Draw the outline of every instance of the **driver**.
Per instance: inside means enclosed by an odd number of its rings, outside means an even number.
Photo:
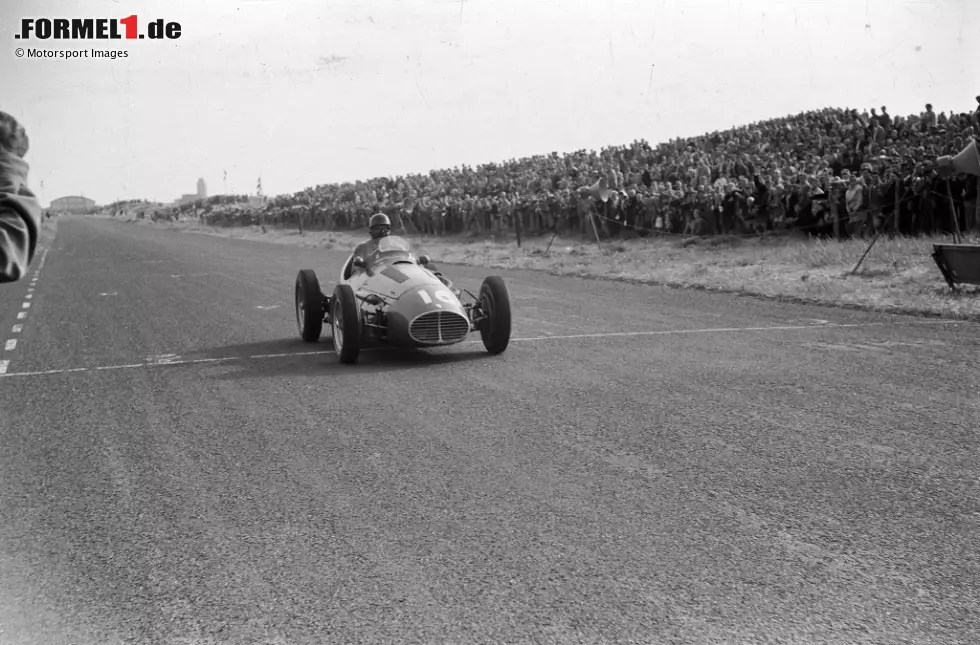
[[[371,239],[361,243],[354,250],[353,255],[363,257],[365,260],[373,254],[377,246],[379,239],[390,235],[391,223],[387,215],[381,212],[372,215],[369,221],[369,228]],[[354,267],[355,272],[360,270]]]
[[[390,235],[391,226],[391,222],[388,216],[382,212],[378,212],[371,216],[369,220],[369,228],[371,239],[359,244],[355,249],[353,255],[361,257],[365,259],[372,255],[378,243],[379,239]],[[443,276],[441,272],[433,271],[432,273],[442,281],[444,285],[458,295],[460,291],[454,288],[452,282]]]
[[[372,239],[377,239],[388,236],[390,235],[391,225],[389,217],[385,213],[379,212],[371,216],[369,223],[370,234]]]

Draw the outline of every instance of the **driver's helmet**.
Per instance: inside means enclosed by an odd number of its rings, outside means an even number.
[[[390,235],[391,223],[389,218],[386,214],[378,212],[370,217],[369,226],[371,237],[374,239]]]

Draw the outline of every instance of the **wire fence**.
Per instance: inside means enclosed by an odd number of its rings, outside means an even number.
[[[789,235],[796,233],[811,233],[815,231],[832,232],[834,224],[832,210],[826,207],[820,217],[809,223],[782,225],[778,222],[767,221],[765,225],[776,224],[763,231],[715,233],[730,238],[753,238],[768,234]],[[864,208],[849,212],[837,213],[838,226],[842,229],[850,224],[867,222],[871,219],[892,219],[895,212],[903,205],[911,203],[920,198],[913,194],[903,197],[887,208]],[[603,216],[593,204],[593,216],[612,225],[634,231],[647,233],[662,237],[691,238],[693,233],[667,231],[664,227],[652,228],[629,223],[622,219]],[[759,218],[738,218],[743,226],[752,226]],[[953,198],[953,203],[967,207],[972,204],[965,200]],[[949,198],[946,194],[934,190],[928,191],[938,197]],[[763,224],[754,224],[761,227]]]

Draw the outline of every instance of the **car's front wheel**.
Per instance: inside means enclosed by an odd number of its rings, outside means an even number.
[[[332,311],[330,316],[334,346],[341,363],[352,364],[356,362],[361,348],[361,327],[357,302],[353,289],[348,284],[338,284],[335,288],[331,302]]]
[[[509,294],[503,279],[498,276],[491,276],[486,278],[481,286],[479,297],[480,308],[484,316],[479,325],[479,329],[483,343],[488,352],[494,355],[503,353],[509,344],[512,322]]]
[[[295,304],[297,324],[300,335],[304,341],[312,343],[318,341],[322,331],[324,313],[323,306],[323,297],[316,274],[311,269],[302,269],[297,275],[295,287]]]

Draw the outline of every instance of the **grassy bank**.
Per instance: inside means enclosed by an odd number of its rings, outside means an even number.
[[[558,237],[547,251],[551,235],[525,240],[519,249],[513,240],[461,238],[412,238],[420,253],[428,253],[434,262],[498,268],[538,270],[555,274],[724,291],[776,299],[895,312],[980,320],[980,289],[964,286],[959,294],[952,293],[930,256],[933,243],[950,243],[950,238],[879,238],[856,275],[849,274],[867,248],[867,241],[855,240],[839,242],[788,238],[666,238],[603,242],[601,254],[594,242]],[[301,235],[296,231],[254,227],[214,228],[187,221],[146,225],[237,238],[347,251],[367,235],[313,231]]]

